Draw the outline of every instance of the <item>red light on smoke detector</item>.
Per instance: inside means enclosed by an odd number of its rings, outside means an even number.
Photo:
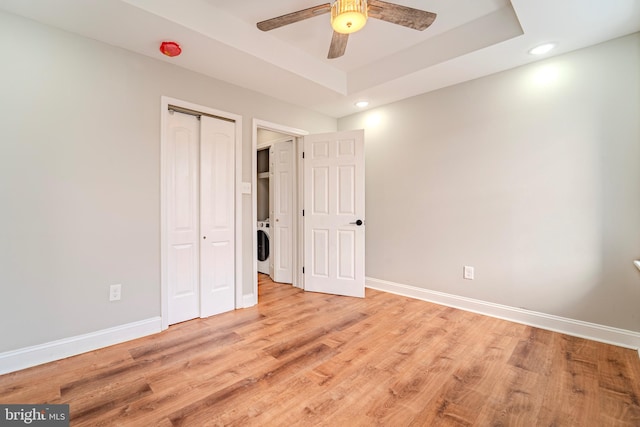
[[[160,51],[165,55],[170,57],[174,57],[180,55],[182,50],[180,46],[175,42],[170,41],[168,42],[162,42],[160,46]]]

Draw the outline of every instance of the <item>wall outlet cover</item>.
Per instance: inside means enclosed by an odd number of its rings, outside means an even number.
[[[474,278],[474,267],[468,266],[464,266],[463,271],[463,278],[469,280],[473,280]]]
[[[109,293],[109,301],[117,301],[121,299],[121,284],[115,284],[110,286]]]

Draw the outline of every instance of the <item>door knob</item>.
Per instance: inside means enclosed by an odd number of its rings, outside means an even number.
[[[206,239],[206,236],[203,236],[203,239]]]
[[[349,224],[360,226],[363,224],[363,221],[359,219],[357,221],[353,222],[352,222]]]

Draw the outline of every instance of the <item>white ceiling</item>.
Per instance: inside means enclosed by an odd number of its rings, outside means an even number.
[[[539,43],[550,41],[558,43],[558,47],[547,56],[563,53],[640,31],[640,0],[398,0],[394,3],[437,13],[434,25],[421,32],[370,18],[364,29],[350,36],[346,54],[335,60],[326,59],[332,32],[327,14],[267,32],[257,30],[256,22],[320,4],[322,0],[0,0],[0,9],[186,68],[335,117],[342,117],[356,112],[355,101],[362,99],[370,100],[370,108],[528,63],[539,59],[526,52]],[[175,40],[181,44],[184,54],[175,58],[167,58],[157,50],[162,40]]]

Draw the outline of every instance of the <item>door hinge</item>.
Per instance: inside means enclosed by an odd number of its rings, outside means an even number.
[[[305,274],[305,269],[306,268],[302,267],[302,273]]]
[[[305,157],[305,153],[303,150],[302,155],[303,160]]]
[[[303,218],[305,215],[305,211],[303,208],[302,213]]]

